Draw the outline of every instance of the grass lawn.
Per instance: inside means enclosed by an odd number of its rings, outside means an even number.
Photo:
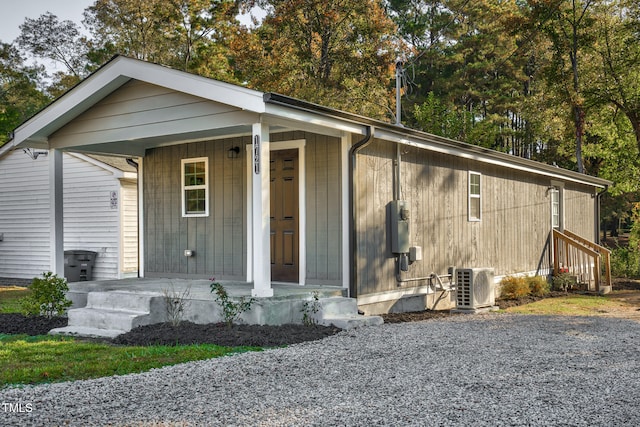
[[[35,384],[96,378],[107,376],[143,372],[155,368],[186,362],[213,358],[240,352],[262,350],[257,347],[224,347],[210,344],[204,345],[170,346],[117,346],[105,343],[60,336],[37,336],[0,334],[0,388],[11,385]],[[0,313],[10,313],[21,312],[18,300],[28,293],[27,288],[15,287],[0,287]]]
[[[584,316],[593,315],[599,312],[608,311],[620,305],[621,304],[605,296],[601,296],[574,294],[569,294],[565,297],[547,298],[528,304],[509,308],[504,311],[511,313],[547,315],[580,315]]]
[[[235,348],[212,345],[164,346],[135,347],[129,346],[116,346],[106,343],[82,341],[71,337],[49,336],[0,335],[0,387],[8,385],[27,384],[86,379],[148,371],[154,368],[186,362],[213,358],[245,351],[260,350],[253,347],[239,347]]]
[[[8,286],[6,287],[0,287],[0,313],[13,313],[20,312],[20,308],[19,299],[27,295],[28,293],[28,288],[15,286]]]

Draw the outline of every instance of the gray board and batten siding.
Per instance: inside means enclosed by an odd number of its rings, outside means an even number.
[[[174,275],[178,277],[195,277],[225,279],[242,279],[246,270],[246,223],[245,182],[243,164],[239,159],[227,159],[226,151],[235,145],[244,145],[243,138],[233,138],[228,140],[206,141],[172,146],[148,150],[144,160],[144,198],[146,207],[144,213],[145,253],[145,274],[149,277]],[[181,174],[181,159],[209,158],[209,217],[182,217]],[[188,249],[193,251],[194,256],[186,257],[183,252]]]
[[[143,161],[144,189],[145,276],[215,278],[244,281],[246,273],[247,238],[246,173],[245,150],[241,149],[238,159],[227,159],[228,148],[250,144],[250,136],[174,145],[146,150]],[[240,109],[133,79],[98,102],[52,136],[52,141],[59,141],[66,145],[88,140],[106,150],[110,141],[126,141],[132,152],[145,148],[145,141],[160,138],[168,144],[173,143],[169,135],[189,134],[196,136],[210,128],[211,124]],[[271,135],[274,145],[279,141],[305,139],[306,191],[306,284],[342,284],[341,257],[341,203],[340,144],[338,138],[302,132],[290,132]],[[180,159],[208,156],[210,173],[210,216],[203,218],[181,218]],[[190,258],[184,256],[184,249],[192,249],[196,255]]]
[[[206,278],[215,277],[221,280],[244,280],[246,272],[247,236],[247,196],[246,147],[251,141],[250,137],[237,137],[177,145],[148,150],[144,159],[145,241],[145,274],[149,277],[183,277]],[[302,132],[287,132],[270,135],[272,149],[276,149],[279,141],[305,140],[305,158],[299,160],[305,162],[306,245],[306,283],[340,286],[342,281],[341,218],[341,203],[340,142],[338,138]],[[209,192],[210,208],[208,217],[182,217],[180,163],[182,159],[208,157],[209,167]],[[227,158],[227,151],[236,146],[241,148],[237,159]],[[194,251],[194,257],[184,257],[185,248]]]
[[[410,202],[410,244],[422,247],[423,260],[412,263],[403,278],[427,277],[432,273],[446,275],[450,266],[462,268],[487,267],[494,268],[496,276],[528,272],[547,274],[550,268],[549,235],[551,227],[551,206],[548,191],[552,178],[408,146],[402,146],[401,198]],[[395,144],[376,140],[358,154],[356,183],[357,275],[357,296],[361,296],[398,290],[396,258],[392,252],[388,238],[388,204],[393,200]],[[564,227],[590,240],[594,237],[594,187],[570,182],[564,185]],[[481,221],[468,221],[468,171],[481,173]],[[402,287],[426,285],[426,281],[403,283]]]

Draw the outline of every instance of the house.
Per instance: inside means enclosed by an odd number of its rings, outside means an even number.
[[[397,310],[410,296],[433,301],[437,290],[433,283],[455,268],[492,268],[494,279],[513,274],[550,274],[556,261],[551,230],[570,230],[588,242],[597,241],[599,195],[611,182],[593,177],[271,93],[264,93],[125,57],[117,56],[52,104],[15,130],[9,149],[47,149],[52,170],[51,190],[57,207],[63,203],[64,186],[58,182],[63,169],[62,153],[114,155],[135,159],[139,170],[140,278],[216,279],[251,283],[253,297],[266,298],[273,296],[273,282],[344,288],[366,314]],[[63,216],[58,208],[51,212],[51,233],[56,251],[50,269],[59,272],[63,270]]]
[[[64,171],[64,249],[68,251],[88,250],[96,253],[90,276],[96,279],[117,279],[137,276],[138,251],[137,246],[137,174],[135,168],[123,158],[92,156],[70,152],[63,155]],[[50,215],[51,211],[48,150],[12,149],[8,146],[0,148],[0,261],[0,281],[9,284],[29,284],[33,278],[51,270]]]

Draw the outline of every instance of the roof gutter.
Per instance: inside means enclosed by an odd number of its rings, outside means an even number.
[[[357,194],[355,186],[356,166],[356,161],[357,153],[372,142],[373,127],[368,124],[365,128],[365,134],[363,138],[352,146],[349,151],[349,183],[348,187],[350,192],[349,203],[349,229],[350,233],[349,248],[349,296],[353,298],[357,297],[357,246],[356,211],[356,200],[355,198]]]
[[[381,121],[360,115],[339,110],[275,93],[264,93],[263,98],[265,103],[283,106],[338,119],[362,126],[368,126],[376,129],[378,138],[433,151],[450,154],[459,155],[479,161],[487,163],[505,166],[538,174],[555,177],[602,188],[612,183],[607,180],[564,169],[490,149],[470,144]]]

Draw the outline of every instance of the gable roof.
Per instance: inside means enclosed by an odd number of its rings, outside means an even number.
[[[222,82],[155,64],[122,56],[116,56],[80,83],[13,131],[13,138],[0,148],[0,157],[7,151],[20,147],[49,148],[48,137],[84,112],[131,80],[137,80],[234,107],[240,111],[255,113],[271,124],[300,129],[346,131],[363,135],[371,128],[373,137],[430,150],[556,178],[601,187],[611,185],[610,181],[461,142],[414,130],[392,124],[273,93],[265,93]]]
[[[0,148],[0,156],[5,152],[18,147],[48,148],[47,138],[76,117],[131,80],[138,80],[210,100],[229,104],[241,109],[260,113],[264,112],[263,93],[159,65],[123,56],[116,56],[89,76],[14,130],[9,141]]]

